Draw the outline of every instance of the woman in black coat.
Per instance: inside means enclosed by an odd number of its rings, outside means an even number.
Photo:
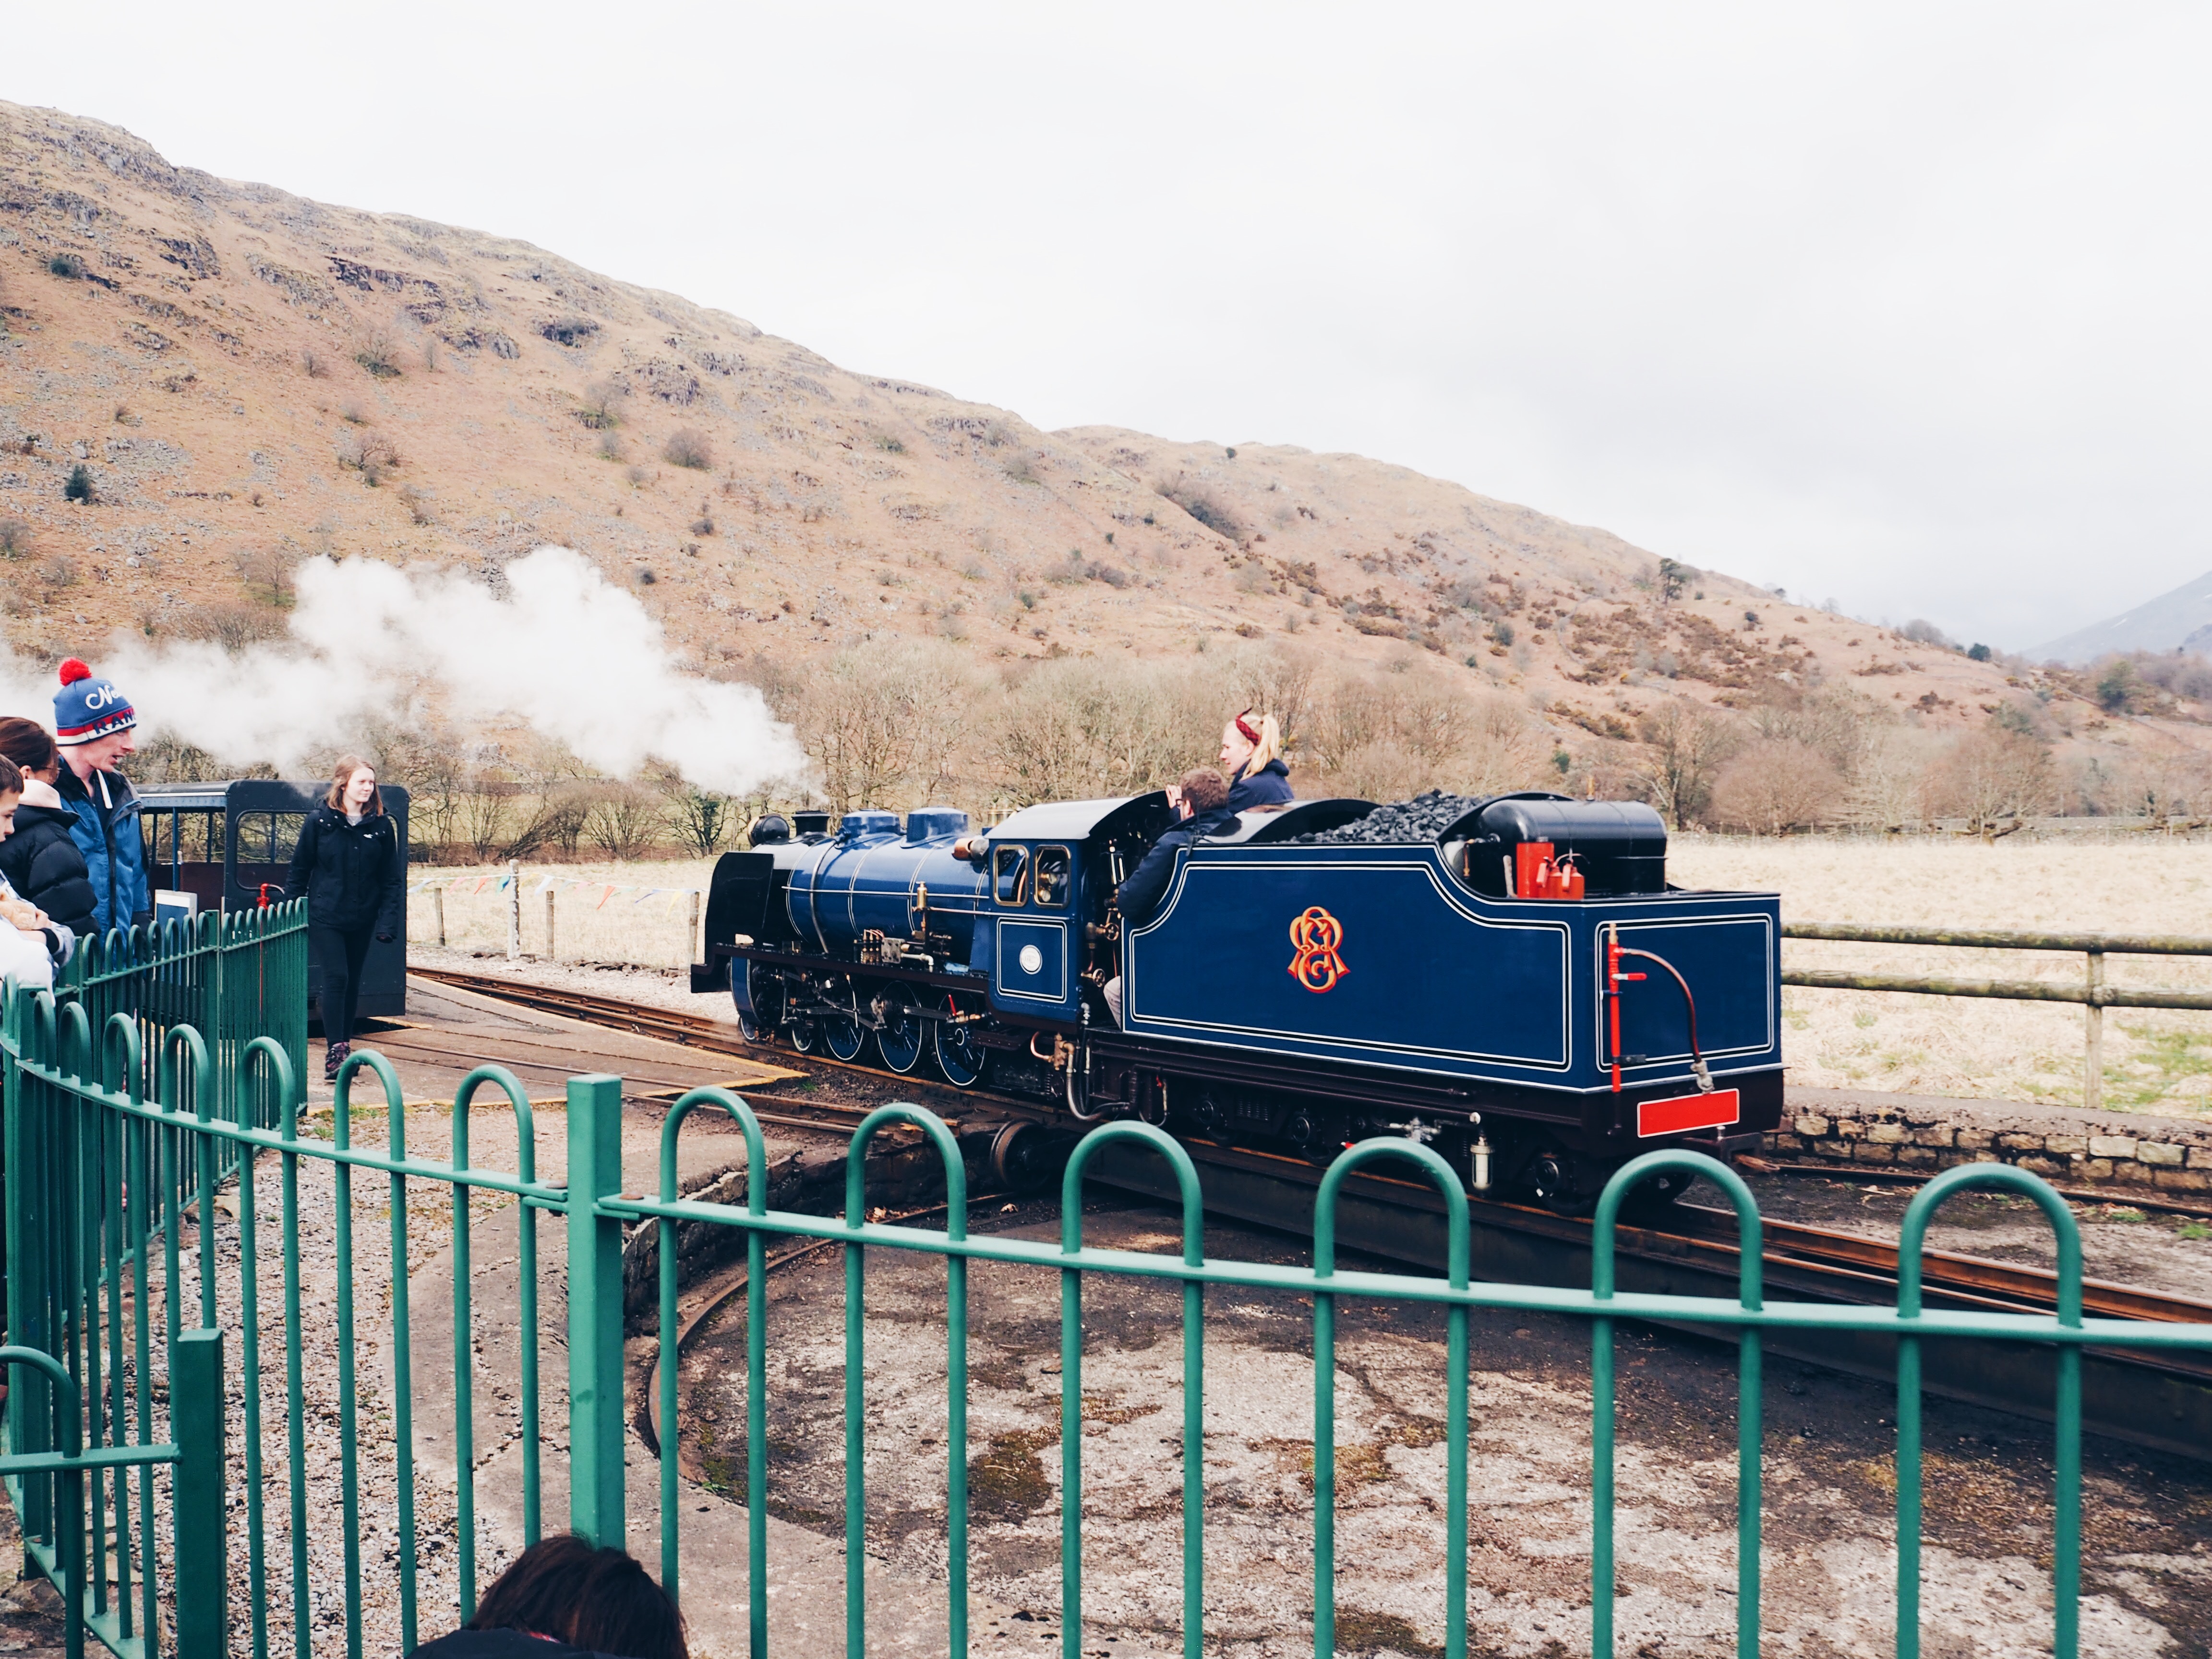
[[[362,968],[371,940],[390,941],[400,926],[403,866],[395,821],[385,812],[374,768],[350,755],[339,761],[325,804],[307,816],[286,881],[287,898],[307,898],[309,949],[320,974],[319,1002],[326,1042],[325,1079],[333,1079],[349,1050]]]
[[[96,898],[83,855],[71,835],[77,817],[62,800],[55,787],[61,763],[54,738],[34,721],[17,717],[0,718],[0,756],[15,763],[23,777],[22,798],[15,817],[14,833],[0,843],[0,873],[20,896],[78,938],[96,934]]]

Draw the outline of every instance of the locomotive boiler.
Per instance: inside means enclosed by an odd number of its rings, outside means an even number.
[[[1247,814],[1182,853],[1159,912],[1133,927],[1115,911],[1114,889],[1174,817],[1162,793],[1134,798],[1034,805],[982,830],[956,808],[768,817],[716,867],[708,908],[708,961],[693,970],[695,990],[729,988],[746,1037],[855,1060],[869,1049],[895,1073],[928,1066],[956,1087],[988,1085],[1048,1100],[1077,1122],[1131,1114],[1181,1132],[1327,1160],[1346,1142],[1389,1131],[1431,1143],[1464,1172],[1470,1191],[1536,1198],[1564,1211],[1586,1207],[1620,1163],[1656,1146],[1735,1152],[1777,1126],[1782,1103],[1778,895],[1686,890],[1667,884],[1665,825],[1646,805],[1530,793],[1466,800],[1432,796],[1398,807],[1335,799]],[[1123,1023],[1115,1024],[1102,989],[1120,976]]]

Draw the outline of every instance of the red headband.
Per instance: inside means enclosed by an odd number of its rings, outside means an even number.
[[[1251,712],[1249,708],[1233,719],[1237,730],[1247,741],[1256,746],[1261,743],[1261,732],[1248,722],[1244,716]]]

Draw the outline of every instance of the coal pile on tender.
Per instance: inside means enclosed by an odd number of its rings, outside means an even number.
[[[1322,845],[1352,843],[1431,843],[1455,822],[1495,797],[1468,797],[1431,790],[1408,801],[1379,806],[1364,817],[1329,830],[1313,832],[1291,838],[1294,844]]]

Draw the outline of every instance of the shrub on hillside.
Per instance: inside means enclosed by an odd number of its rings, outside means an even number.
[[[256,641],[283,636],[288,625],[281,611],[244,601],[223,601],[193,607],[174,623],[175,631],[185,638],[215,642],[233,653]]]
[[[663,449],[664,459],[672,465],[690,469],[704,471],[711,469],[714,463],[711,446],[704,434],[693,428],[680,428],[669,437]]]
[[[0,557],[13,561],[25,556],[32,549],[33,535],[31,526],[22,520],[10,517],[0,520]]]
[[[69,473],[64,487],[64,496],[70,501],[82,504],[90,504],[95,500],[93,477],[87,465],[78,462]]]
[[[619,424],[619,415],[616,406],[623,392],[623,386],[616,382],[603,380],[594,381],[586,386],[575,414],[580,422],[588,428],[608,431]]]
[[[366,337],[356,354],[356,362],[374,379],[398,378],[402,372],[398,365],[397,346],[389,335],[380,331],[373,332]]]
[[[81,280],[85,276],[87,269],[82,258],[74,253],[60,252],[52,256],[47,262],[47,268],[52,275],[69,280]]]

